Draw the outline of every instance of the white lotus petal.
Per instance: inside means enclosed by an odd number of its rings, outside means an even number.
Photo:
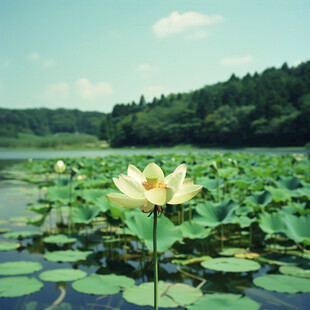
[[[128,176],[129,176],[135,179],[136,181],[141,183],[146,181],[146,179],[142,172],[136,167],[135,166],[130,164],[128,167],[127,172]]]
[[[140,207],[140,210],[145,213],[149,213],[149,212],[153,211],[155,205],[152,203],[148,201],[146,202],[148,203],[146,203]]]
[[[194,184],[194,182],[193,178],[189,178],[184,180],[182,185],[185,185]]]
[[[173,174],[172,172],[171,174],[167,175],[164,180],[165,180],[168,184]]]
[[[186,168],[185,164],[182,164],[176,168],[171,177],[169,181],[168,186],[174,187],[176,190],[177,191],[178,191],[183,183],[183,182],[185,178],[186,172]]]
[[[120,176],[119,174],[119,180],[118,185],[117,187],[125,194],[132,198],[137,198],[139,199],[144,198],[144,194],[145,190],[142,184],[138,182],[133,178],[129,176],[121,174]]]
[[[176,191],[174,187],[170,187],[168,185],[166,188],[167,191],[166,196],[166,201],[168,201],[172,199],[176,192]]]
[[[145,196],[147,199],[150,202],[160,206],[164,205],[166,202],[166,196],[167,191],[166,188],[155,188],[145,192]]]
[[[187,186],[182,186],[180,189],[173,197],[170,201],[167,202],[170,204],[180,204],[185,202],[189,200],[195,196],[202,188],[204,186],[198,185],[185,185]]]
[[[108,194],[107,197],[111,202],[121,207],[127,208],[131,209],[139,207],[147,203],[147,201],[144,197],[144,199],[134,199],[127,196],[123,194],[119,193],[110,193],[112,194]]]
[[[157,179],[159,183],[160,182],[163,180],[164,180],[164,174],[162,170],[158,165],[153,162],[151,162],[151,163],[147,165],[143,171],[143,174],[146,178]]]

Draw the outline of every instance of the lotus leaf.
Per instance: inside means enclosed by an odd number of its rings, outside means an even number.
[[[144,242],[149,250],[153,250],[153,219],[146,216],[146,214],[139,212],[131,212],[127,214],[125,222],[130,230],[141,240]],[[181,241],[183,238],[180,228],[175,226],[167,217],[159,217],[157,224],[158,228],[157,233],[157,250],[160,252],[164,252],[170,248],[176,241]]]
[[[83,189],[79,195],[87,202],[92,203],[96,203],[99,198],[106,195],[102,189]]]
[[[278,180],[275,182],[277,186],[277,187],[289,190],[290,191],[295,190],[298,188],[302,187],[301,181],[296,177],[288,177],[280,176]]]
[[[238,206],[234,201],[226,199],[219,203],[206,202],[199,204],[196,209],[197,213],[201,216],[193,218],[195,222],[202,225],[211,227],[215,227],[222,224],[234,223],[236,219],[235,212]]]
[[[22,239],[29,238],[37,236],[41,236],[42,234],[42,232],[38,231],[14,231],[6,233],[3,235],[5,238],[14,239]]]
[[[0,244],[0,251],[6,251],[13,250],[17,249],[20,245],[19,243],[7,242],[5,242],[1,241]]]
[[[251,218],[247,216],[238,216],[240,217],[236,217],[235,222],[239,224],[241,228],[245,228],[250,226],[252,223],[256,221],[256,218]]]
[[[44,281],[57,282],[62,282],[74,281],[83,278],[87,276],[87,274],[85,271],[72,269],[53,269],[55,270],[50,270],[40,273],[39,278]]]
[[[294,276],[306,278],[310,278],[310,269],[304,269],[300,267],[294,266],[281,266],[279,270],[282,274]]]
[[[54,186],[56,187],[48,187],[48,190],[46,195],[47,199],[51,202],[59,202],[64,204],[68,204],[70,200],[70,193],[69,188],[68,186],[60,187],[58,186]],[[72,196],[71,199],[73,200],[76,198]]]
[[[51,235],[44,238],[43,239],[44,242],[47,243],[63,244],[72,243],[76,242],[77,239],[72,237],[68,237],[67,235],[59,234],[57,235]]]
[[[130,287],[134,285],[134,280],[125,276],[121,276],[113,274],[105,275],[93,274],[81,280],[78,280],[72,283],[72,286],[76,291],[87,294],[104,295],[116,294],[122,289],[120,288],[125,288]]]
[[[191,256],[190,258],[180,259],[174,259],[173,258],[172,263],[177,264],[184,265],[188,265],[198,263],[200,263],[206,260],[211,259],[213,258],[209,256],[193,257]]]
[[[245,199],[245,203],[255,206],[259,206],[264,208],[267,205],[272,201],[272,195],[270,192],[266,191],[259,191],[257,192],[252,192],[250,196]]]
[[[203,226],[197,223],[193,222],[185,221],[187,222],[183,222],[179,227],[182,233],[184,238],[195,239],[202,239],[208,237],[211,233],[211,229],[207,229]]]
[[[246,249],[242,248],[224,248],[223,251],[219,252],[220,255],[225,256],[234,256],[236,254],[244,254],[249,252]]]
[[[262,230],[266,233],[271,234],[283,232],[285,228],[285,224],[284,221],[283,214],[279,212],[270,213],[264,212],[263,211],[260,215],[260,221],[259,225]]]
[[[256,310],[260,309],[260,304],[254,301],[248,297],[237,294],[221,294],[217,293],[215,294],[206,294],[200,299],[192,305],[187,307],[188,310],[202,310],[209,309],[232,310],[239,310],[243,309],[252,310]]]
[[[292,276],[286,275],[271,274],[255,278],[253,281],[255,285],[264,289],[278,292],[283,293],[287,293],[310,292],[310,279],[300,278]]]
[[[215,189],[220,188],[224,187],[224,180],[222,179],[216,180],[218,179],[211,179],[207,177],[202,177],[197,179],[197,184],[199,184],[203,185],[205,189],[212,191],[213,190],[217,190]]]
[[[292,194],[289,190],[281,188],[277,188],[270,186],[265,186],[265,189],[271,193],[273,200],[273,201],[278,202],[284,202],[291,201]]]
[[[81,260],[86,260],[89,255],[93,253],[92,251],[66,250],[65,251],[61,251],[47,252],[43,255],[44,258],[49,261],[60,262],[75,262]]]
[[[302,242],[308,244],[310,244],[310,214],[298,217],[291,214],[285,214],[285,228],[283,231],[286,235],[289,238],[297,242]]]
[[[23,276],[19,276],[17,277],[9,277],[1,278],[0,281],[0,297],[18,297],[31,294],[38,291],[43,287],[43,283],[42,283],[35,278],[33,277],[31,278]]]
[[[158,306],[161,308],[175,308],[180,306],[184,307],[193,303],[203,296],[200,290],[185,284],[178,284],[166,283],[162,281],[159,281],[158,286]],[[153,282],[146,282],[148,283],[143,283],[138,286],[134,286],[126,289],[123,294],[123,298],[127,301],[131,303],[143,306],[154,306],[154,286]]]
[[[218,271],[229,272],[246,272],[259,270],[261,266],[257,262],[246,259],[240,258],[213,258],[215,259],[208,260],[201,263],[201,265],[205,268]]]
[[[96,205],[84,205],[76,207],[73,210],[72,220],[76,223],[81,223],[88,224],[100,213],[101,209]]]
[[[0,275],[17,275],[28,274],[33,273],[42,269],[43,267],[40,263],[36,262],[26,261],[19,261],[15,262],[10,262],[0,263]]]

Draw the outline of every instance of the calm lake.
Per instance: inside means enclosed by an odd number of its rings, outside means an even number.
[[[242,152],[247,153],[261,153],[280,154],[297,153],[301,153],[305,154],[310,153],[310,150],[302,149],[277,149],[279,148],[271,149],[221,149],[199,148],[195,149],[187,148],[182,149],[164,148],[159,148],[151,149],[153,148],[138,149],[135,148],[131,149],[117,149],[95,150],[13,150],[0,150],[0,160],[28,159],[30,158],[35,159],[63,158],[70,157],[76,158],[77,157],[102,157],[115,154],[124,155],[136,155],[141,154],[154,155],[171,153],[175,153],[179,154],[192,152],[197,153],[225,153],[229,152],[238,153]]]
[[[113,238],[109,231],[103,231],[106,235],[94,234],[72,234],[78,240],[71,248],[84,251],[91,250],[95,252],[86,260],[75,262],[55,262],[46,260],[43,256],[45,252],[71,249],[69,245],[49,244],[43,243],[43,236],[38,236],[21,240],[16,240],[21,246],[16,250],[0,251],[0,263],[21,261],[36,262],[42,265],[43,269],[27,276],[33,276],[37,278],[42,271],[54,270],[58,268],[65,268],[83,271],[88,274],[112,274],[129,276],[135,280],[136,285],[146,282],[153,281],[152,266],[152,257],[148,252],[143,244],[128,235],[125,239]],[[215,239],[211,242],[205,243],[199,238],[186,241],[175,245],[173,250],[168,250],[162,254],[160,258],[159,273],[160,279],[168,283],[182,283],[196,287],[201,284],[201,279],[207,279],[204,289],[204,293],[226,293],[243,294],[260,304],[260,310],[307,310],[310,302],[310,293],[301,293],[291,294],[274,292],[255,287],[252,282],[254,278],[265,275],[276,270],[279,266],[265,262],[261,263],[261,268],[253,272],[230,273],[205,270],[196,264],[178,267],[177,263],[172,263],[172,257],[178,253],[185,255],[209,255],[216,256],[219,249],[219,242]],[[27,230],[44,232],[51,225],[50,218],[46,221],[45,225],[40,228],[26,224],[27,218],[31,215],[27,207],[38,205],[41,193],[37,185],[24,182],[19,174],[24,162],[30,158],[36,160],[53,158],[80,157],[102,157],[115,154],[124,155],[144,154],[153,155],[173,153],[184,154],[189,152],[202,154],[207,153],[234,152],[282,154],[293,153],[306,153],[310,151],[282,150],[256,150],[192,149],[170,149],[122,149],[95,151],[37,151],[5,150],[0,151],[0,227],[13,231],[22,231]],[[126,301],[121,293],[102,296],[80,293],[72,288],[72,281],[62,282],[52,282],[44,281],[44,287],[40,290],[29,295],[12,298],[0,298],[0,310],[76,310],[95,310],[99,309],[122,310],[153,310],[151,306],[140,306]],[[231,239],[235,246],[246,246],[241,243],[248,239],[248,234],[240,240],[241,245]],[[0,234],[0,243],[9,241]],[[185,307],[177,307],[176,310],[185,310]],[[210,310],[223,309],[210,307]],[[0,279],[6,278],[2,273]],[[189,274],[196,275],[193,279]]]

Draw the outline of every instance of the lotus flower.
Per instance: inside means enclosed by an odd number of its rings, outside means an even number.
[[[56,173],[60,174],[64,172],[66,168],[66,166],[62,160],[58,160],[54,166],[54,169]]]
[[[173,173],[165,177],[161,168],[153,162],[146,166],[142,173],[140,170],[133,165],[129,165],[128,168],[127,175],[120,174],[118,178],[113,178],[114,183],[122,193],[112,193],[107,195],[107,198],[112,202],[119,206],[131,209],[140,207],[141,211],[148,213],[154,210],[155,205],[159,207],[159,211],[163,212],[161,207],[167,203],[170,204],[181,204],[191,199],[200,191],[203,186],[193,184],[193,179],[185,179],[186,171],[185,163],[178,166]]]

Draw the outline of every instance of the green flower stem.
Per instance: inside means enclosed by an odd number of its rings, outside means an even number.
[[[153,252],[154,270],[154,309],[157,310],[158,310],[158,267],[157,248],[157,206],[156,204],[153,212],[154,216],[153,233]]]

